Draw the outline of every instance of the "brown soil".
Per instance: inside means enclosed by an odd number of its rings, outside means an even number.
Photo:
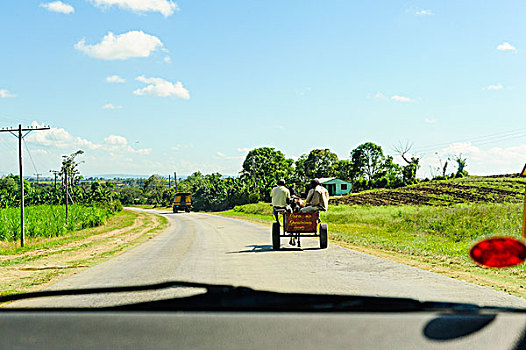
[[[515,202],[521,201],[524,194],[522,185],[524,181],[517,178],[477,177],[472,178],[427,182],[423,182],[419,184],[402,188],[389,190],[385,189],[358,193],[347,196],[331,199],[330,204],[335,205],[343,204],[350,205],[369,205],[374,206],[391,205],[435,205],[444,206],[462,203],[479,203],[490,202],[494,203]]]

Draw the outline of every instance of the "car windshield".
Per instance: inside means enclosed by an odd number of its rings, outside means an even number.
[[[55,0],[0,1],[0,241],[0,293],[4,296],[27,292],[139,286],[177,281],[199,284],[169,284],[168,288],[21,300],[0,306],[96,307],[128,304],[194,295],[215,285],[240,286],[270,292],[385,297],[525,308],[523,226],[526,152],[524,41],[526,4],[520,1],[317,1]],[[507,243],[501,240],[481,241],[499,237],[515,238]],[[515,265],[504,268],[489,268],[483,265]]]

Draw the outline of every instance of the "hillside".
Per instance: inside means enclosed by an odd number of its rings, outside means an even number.
[[[520,202],[524,197],[526,179],[511,175],[504,176],[473,176],[462,178],[446,180],[422,182],[418,184],[401,188],[388,190],[384,189],[367,191],[331,199],[330,204],[335,205],[343,204],[352,205],[370,205],[374,206],[389,205],[420,205],[445,206],[462,203],[489,203]]]

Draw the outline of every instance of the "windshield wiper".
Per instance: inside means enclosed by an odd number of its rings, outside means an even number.
[[[34,298],[64,296],[78,296],[83,295],[149,291],[171,288],[201,288],[206,289],[205,293],[184,297],[158,300],[106,307],[88,308],[35,308],[31,309],[23,308],[0,308],[0,312],[19,310],[64,310],[87,311],[100,310],[107,311],[111,310],[128,311],[247,311],[270,312],[400,312],[427,311],[440,311],[470,313],[477,313],[483,311],[516,312],[526,312],[526,309],[506,307],[479,306],[474,304],[441,302],[424,302],[408,298],[384,297],[295,293],[284,293],[256,290],[250,288],[227,285],[221,285],[180,281],[170,281],[155,284],[115,287],[91,288],[64,290],[51,290],[0,296],[0,303]]]

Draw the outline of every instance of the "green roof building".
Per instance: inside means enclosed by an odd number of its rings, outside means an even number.
[[[346,195],[350,193],[352,188],[352,183],[336,178],[332,177],[333,178],[321,178],[319,179],[322,186],[324,186],[328,191],[330,196]]]

